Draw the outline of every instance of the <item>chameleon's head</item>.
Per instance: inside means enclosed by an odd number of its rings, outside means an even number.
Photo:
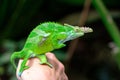
[[[64,42],[75,39],[84,35],[84,33],[86,33],[93,32],[92,28],[86,27],[73,26],[66,24],[64,25],[72,28],[74,29],[69,31],[68,30],[67,35],[68,35],[66,39],[65,38]]]

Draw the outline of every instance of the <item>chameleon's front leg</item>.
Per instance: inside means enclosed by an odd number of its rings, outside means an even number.
[[[52,68],[53,66],[48,62],[45,54],[39,54],[41,55],[37,55],[37,58],[41,59],[40,60],[40,64],[45,64]]]
[[[23,61],[20,66],[20,68],[18,72],[18,76],[22,76],[20,75],[22,74],[24,70],[29,68],[29,66],[26,66],[26,64],[29,58],[31,57],[32,53],[33,52],[29,51],[23,60]]]
[[[64,40],[67,38],[67,34],[64,32],[62,32],[58,34],[55,34],[52,40],[53,41],[52,44],[53,42],[53,46],[56,50],[57,49],[61,48],[65,46],[65,44],[63,44]]]

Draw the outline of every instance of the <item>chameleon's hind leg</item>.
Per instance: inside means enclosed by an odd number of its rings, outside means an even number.
[[[37,56],[40,60],[40,64],[46,64],[50,67],[52,68],[53,66],[48,62],[45,54],[41,54]]]
[[[26,64],[29,58],[31,57],[32,53],[30,52],[29,51],[23,60],[20,66],[19,73],[18,71],[18,76],[22,76],[20,75],[22,74],[24,70],[29,68],[29,66],[26,66]]]

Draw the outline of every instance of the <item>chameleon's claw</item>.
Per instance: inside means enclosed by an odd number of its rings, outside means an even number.
[[[47,63],[48,66],[52,68],[53,68],[53,65],[49,63]]]
[[[18,76],[21,77],[22,72],[18,72]]]
[[[21,75],[24,70],[29,68],[29,66],[24,66],[24,68],[23,66],[19,72],[18,71],[18,76],[21,77]]]
[[[49,66],[51,68],[53,68],[53,65],[47,62],[48,63],[44,63],[40,62],[40,64],[45,64]]]

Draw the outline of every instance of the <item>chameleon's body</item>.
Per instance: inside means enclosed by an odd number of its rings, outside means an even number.
[[[14,62],[16,58],[22,58],[23,60],[22,65],[21,63],[20,69],[18,74],[20,77],[22,73],[25,69],[29,68],[26,64],[27,60],[32,57],[38,57],[40,60],[40,64],[46,64],[50,66],[51,67],[53,66],[48,62],[47,61],[45,54],[46,52],[50,52],[50,51],[64,47],[65,45],[64,43],[67,41],[72,40],[79,37],[84,35],[84,33],[92,32],[92,29],[91,28],[74,26],[69,25],[65,24],[66,25],[61,25],[57,23],[51,22],[45,22],[47,23],[43,23],[39,25],[34,29],[32,31],[28,37],[25,44],[23,49],[22,50],[18,52],[14,52],[11,57],[11,61],[15,68],[16,68],[15,63],[16,62]]]

